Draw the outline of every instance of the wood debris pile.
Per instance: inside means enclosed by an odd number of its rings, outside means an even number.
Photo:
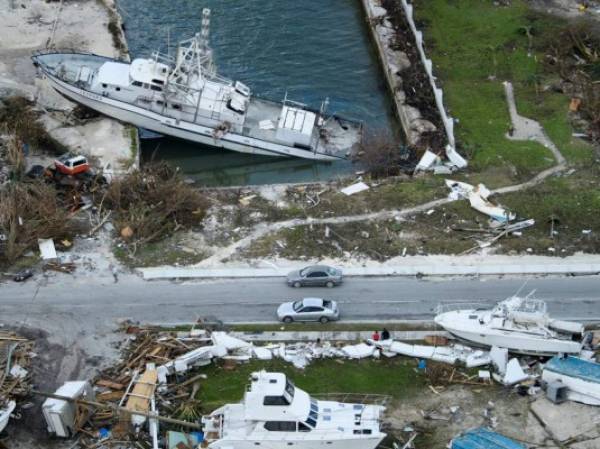
[[[76,430],[80,432],[78,445],[82,448],[145,447],[138,444],[151,444],[152,438],[148,425],[136,424],[145,421],[144,417],[127,413],[128,409],[152,414],[151,402],[153,397],[156,413],[170,421],[160,423],[160,434],[170,429],[177,430],[195,430],[186,424],[196,425],[197,421],[201,416],[200,403],[196,396],[206,375],[193,371],[180,373],[169,378],[168,383],[158,385],[156,368],[196,349],[212,345],[210,336],[205,332],[176,332],[132,326],[125,326],[123,330],[130,336],[130,342],[122,349],[122,357],[119,362],[103,371],[92,382],[95,392],[95,400],[98,404],[92,414],[87,414],[88,410],[81,408]]]
[[[23,399],[30,393],[30,374],[29,369],[33,355],[33,342],[13,332],[0,331],[0,407],[4,407],[10,401],[18,401]]]

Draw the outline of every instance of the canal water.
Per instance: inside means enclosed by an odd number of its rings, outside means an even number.
[[[359,0],[132,0],[118,0],[125,25],[126,35],[132,57],[149,56],[152,51],[173,52],[177,41],[190,37],[200,29],[202,7],[211,9],[211,28],[210,41],[218,71],[221,75],[244,82],[258,95],[276,100],[282,100],[287,93],[288,98],[318,108],[327,96],[330,101],[328,112],[363,121],[368,130],[389,130],[394,126],[390,103],[375,52],[370,42],[363,12]],[[298,159],[246,155],[228,151],[212,150],[200,145],[169,138],[142,140],[142,160],[163,159],[182,168],[187,175],[205,185],[235,185],[324,180],[348,173],[356,169],[350,162],[315,162]]]

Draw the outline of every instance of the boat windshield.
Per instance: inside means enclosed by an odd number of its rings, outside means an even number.
[[[295,387],[293,383],[288,379],[287,378],[285,390],[288,395],[289,395],[291,399],[293,399],[295,392]]]
[[[311,398],[310,403],[310,410],[307,418],[305,422],[312,428],[316,427],[316,425],[318,418],[318,402],[315,400]]]

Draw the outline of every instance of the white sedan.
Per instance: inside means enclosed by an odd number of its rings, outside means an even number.
[[[277,310],[277,315],[279,320],[288,323],[295,321],[318,321],[322,323],[339,319],[339,310],[336,301],[324,300],[320,298],[305,298],[298,301],[282,303]]]

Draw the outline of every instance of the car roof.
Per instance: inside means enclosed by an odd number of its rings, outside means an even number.
[[[325,265],[315,265],[307,267],[310,271],[326,271],[332,267]]]
[[[313,306],[322,307],[323,305],[323,299],[319,298],[304,298],[303,301],[303,305],[306,306]]]

